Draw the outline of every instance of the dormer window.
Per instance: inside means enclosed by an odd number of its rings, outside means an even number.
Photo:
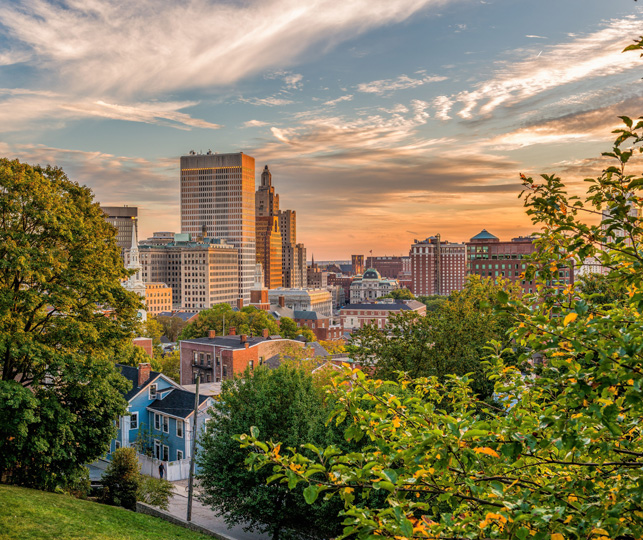
[[[156,400],[157,398],[157,386],[156,384],[152,384],[149,388],[149,399],[152,400]]]

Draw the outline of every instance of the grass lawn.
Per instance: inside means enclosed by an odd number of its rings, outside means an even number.
[[[124,509],[77,499],[73,497],[6,485],[0,485],[0,540],[68,540],[72,539],[99,540],[211,540],[211,537],[196,533],[154,517],[133,512]]]

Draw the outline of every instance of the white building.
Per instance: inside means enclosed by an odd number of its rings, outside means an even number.
[[[269,299],[271,305],[280,305],[283,307],[287,307],[295,311],[313,311],[323,315],[329,318],[332,316],[332,295],[328,290],[322,289],[298,289],[278,288],[269,290]]]
[[[371,302],[379,298],[388,294],[394,290],[400,288],[399,283],[397,279],[390,279],[382,278],[377,270],[370,268],[364,272],[363,276],[356,276],[350,286],[350,304],[357,304],[367,302]]]

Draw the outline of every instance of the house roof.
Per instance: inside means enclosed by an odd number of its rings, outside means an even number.
[[[340,311],[351,310],[361,310],[384,311],[397,311],[412,310],[424,305],[419,302],[411,301],[409,305],[402,303],[388,303],[366,304],[349,304],[341,308]]]
[[[294,311],[294,319],[315,320],[325,319],[327,318],[314,311],[301,310],[303,311]]]
[[[138,384],[138,368],[136,367],[128,366],[120,364],[116,364],[116,367],[120,369],[122,375],[132,383],[132,387],[129,391],[125,393],[124,397],[128,401],[141,391],[141,389],[150,383],[160,375],[160,372],[150,371],[150,377],[139,386]]]
[[[241,342],[240,335],[232,335],[230,336],[220,336],[213,338],[204,337],[182,340],[184,342],[197,343],[220,346],[232,349],[245,349],[245,344]],[[252,337],[248,336],[247,341],[249,347],[253,346],[266,341],[270,341],[276,339],[286,339],[281,336],[269,336],[268,338],[264,338],[261,336]]]
[[[158,314],[160,316],[171,317],[176,317],[186,322],[191,321],[189,320],[198,315],[198,312],[163,312]]]
[[[162,399],[157,399],[147,407],[151,410],[181,418],[186,418],[194,411],[195,397],[195,393],[180,389],[174,389]],[[208,396],[199,394],[199,406],[207,400]]]

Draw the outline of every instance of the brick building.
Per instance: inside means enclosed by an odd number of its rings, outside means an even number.
[[[242,373],[248,368],[253,369],[294,349],[305,348],[305,343],[295,340],[285,339],[280,336],[268,336],[268,330],[264,330],[262,336],[252,337],[245,335],[238,335],[231,329],[231,335],[216,337],[214,331],[210,332],[208,337],[180,341],[180,360],[181,364],[180,375],[181,384],[193,384],[196,380],[196,376],[200,374],[202,383],[230,380],[236,375]]]
[[[328,286],[334,286],[343,288],[344,292],[344,301],[348,302],[350,298],[350,287],[352,282],[354,278],[351,276],[347,276],[343,274],[338,274],[329,272],[327,279]]]
[[[366,267],[368,268],[372,268],[378,271],[383,278],[396,279],[403,270],[403,256],[371,256],[367,258]]]
[[[467,257],[467,269],[469,274],[495,278],[501,277],[521,286],[524,292],[530,293],[535,291],[535,285],[533,280],[525,280],[523,274],[527,267],[527,263],[523,259],[528,258],[535,250],[534,237],[520,237],[514,238],[510,241],[501,241],[497,237],[484,229],[479,234],[473,237],[466,243]],[[562,284],[567,285],[573,283],[574,277],[573,267],[559,269],[559,278]]]
[[[393,301],[392,298],[390,302],[381,302],[370,304],[354,304],[348,305],[340,310],[340,315],[341,325],[348,331],[356,330],[362,328],[364,325],[374,323],[378,328],[383,329],[387,323],[389,318],[393,314],[397,314],[408,311],[413,311],[422,316],[426,315],[426,306],[419,302],[413,300],[399,301]]]
[[[466,245],[442,241],[438,235],[421,241],[415,240],[410,251],[410,256],[412,283],[412,291],[416,296],[423,295],[447,295],[454,291],[463,290],[467,266],[466,251]]]

